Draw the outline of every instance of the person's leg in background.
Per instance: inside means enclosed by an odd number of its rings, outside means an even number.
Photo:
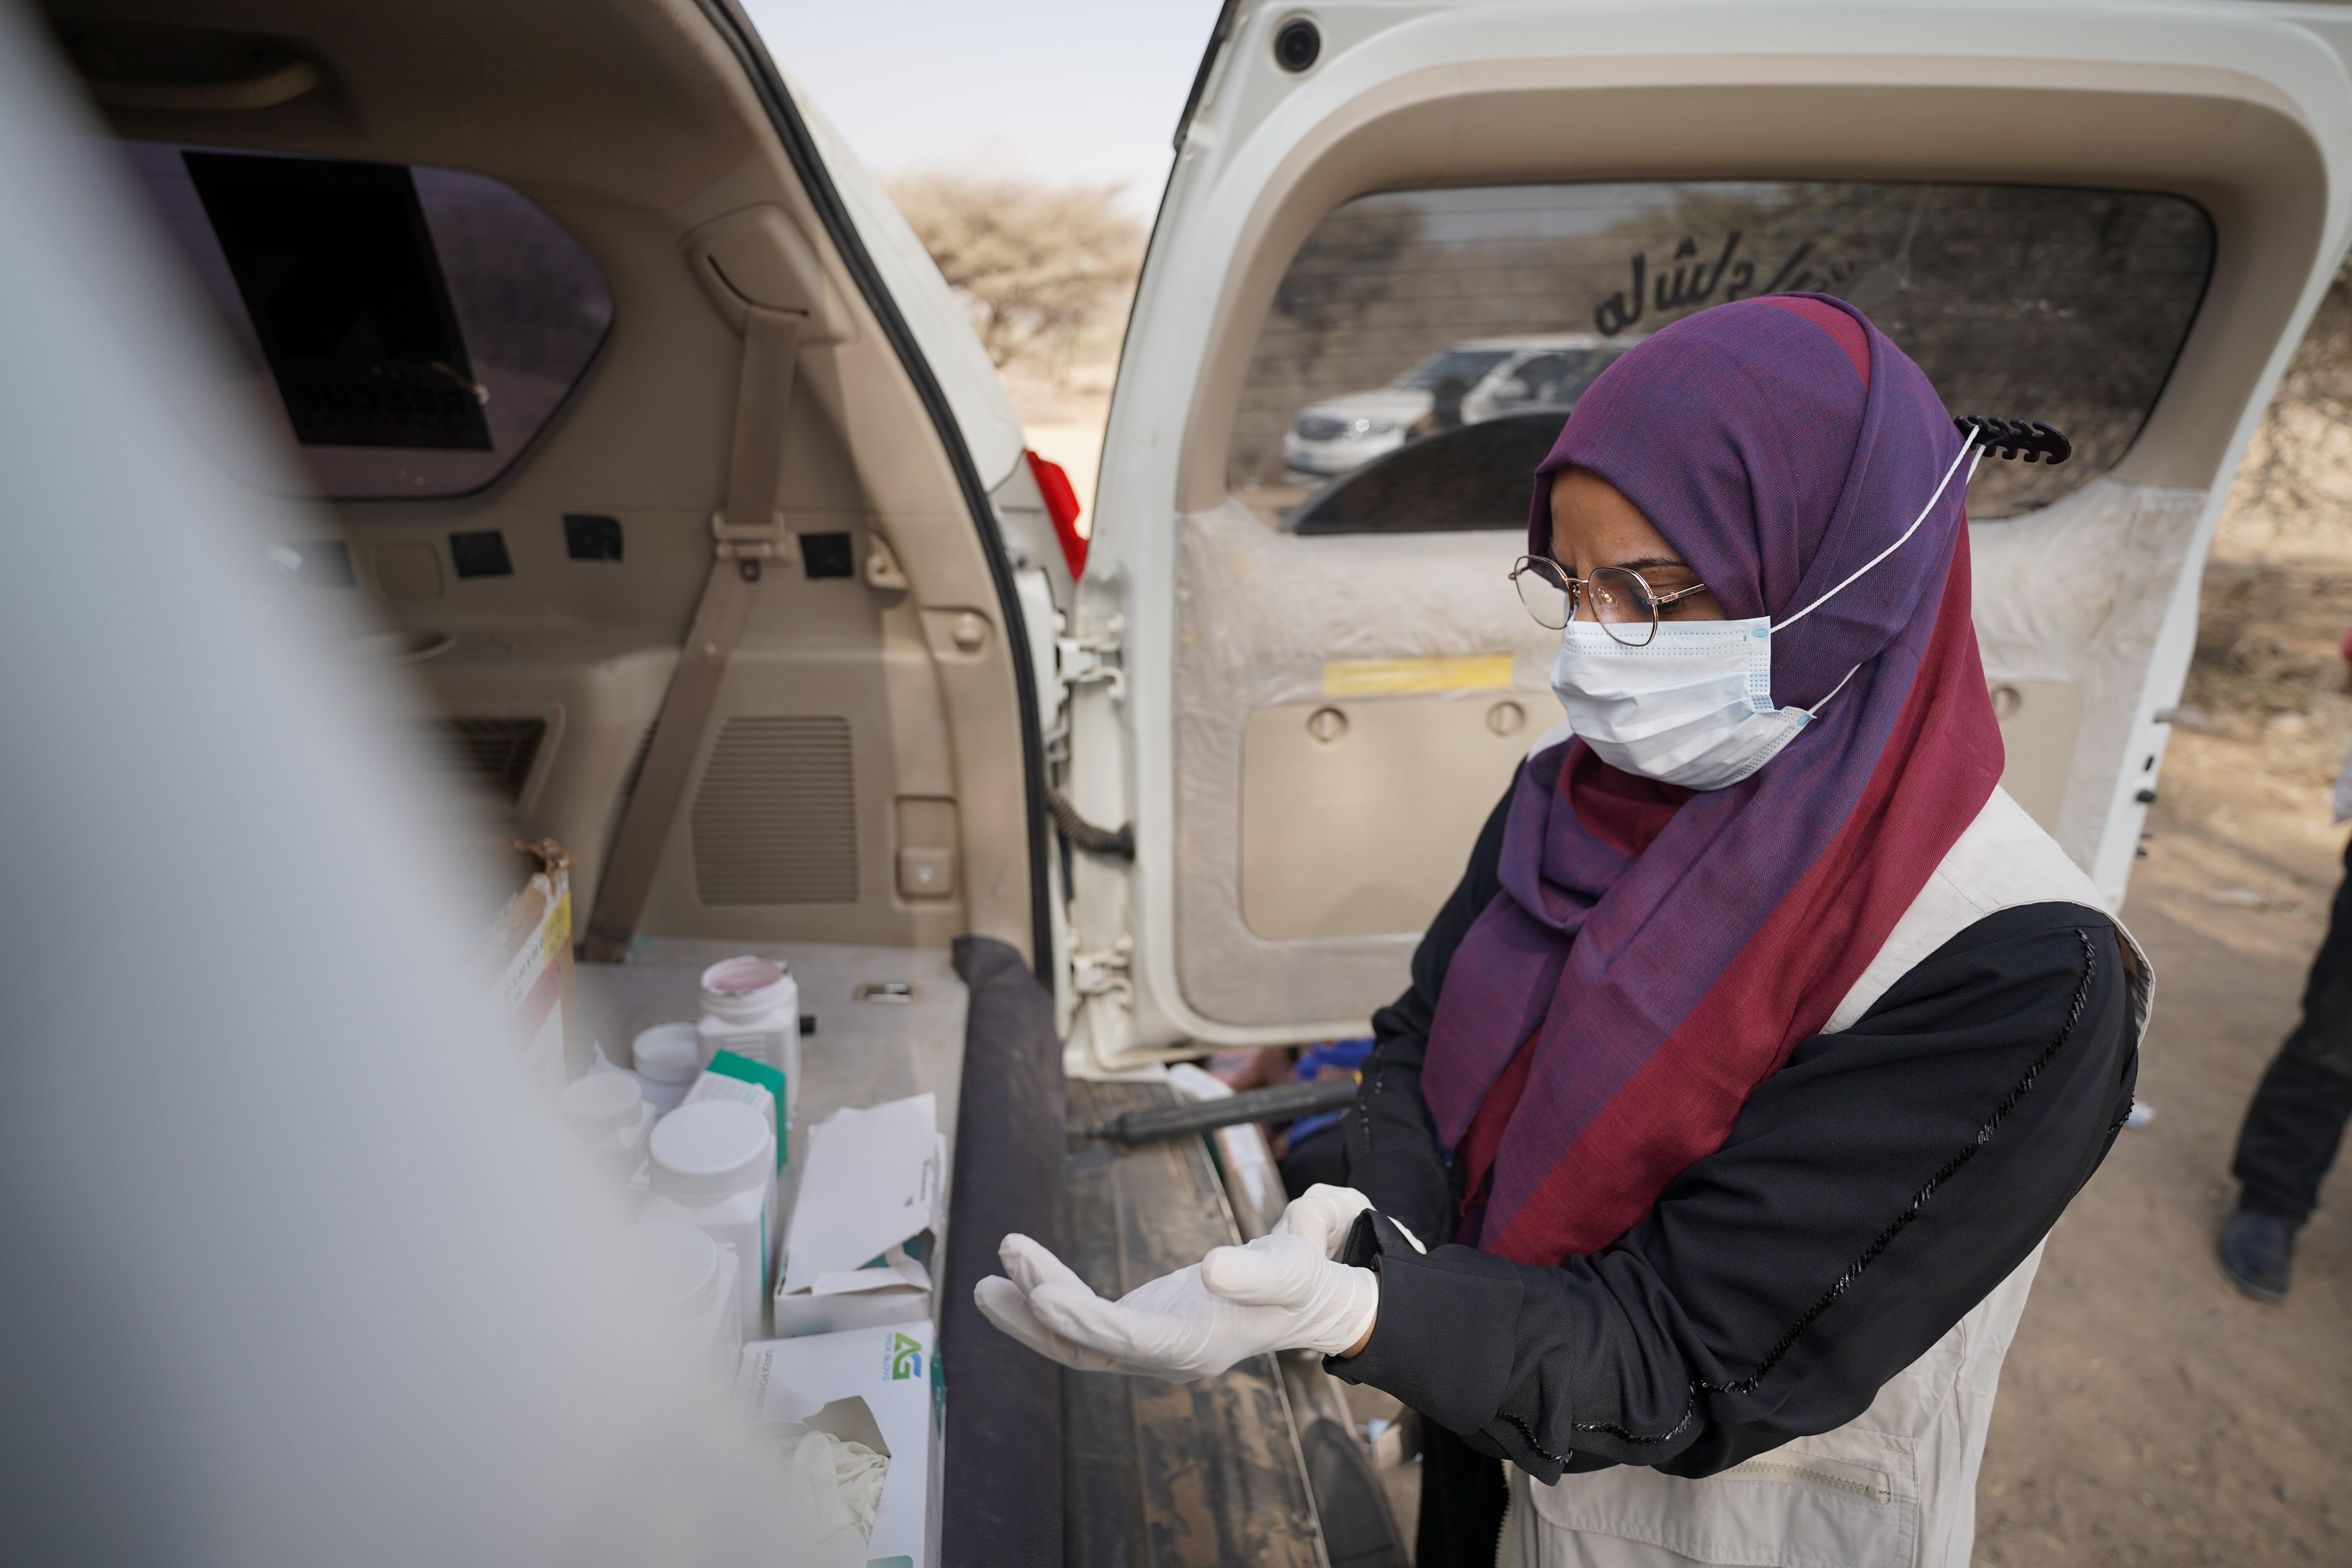
[[[2347,878],[2336,893],[2328,929],[2310,973],[2300,1021],[2268,1068],[2246,1112],[2231,1171],[2242,1185],[2239,1207],[2221,1234],[2217,1252],[2223,1272],[2245,1293],[2268,1301],[2283,1300],[2289,1285],[2296,1233],[2317,1204],[2319,1186],[2337,1154],[2352,1109],[2352,847],[2347,847]]]

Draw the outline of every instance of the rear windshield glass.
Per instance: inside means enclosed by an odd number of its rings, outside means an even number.
[[[477,489],[497,478],[540,432],[587,370],[612,321],[612,298],[593,261],[544,213],[509,187],[482,176],[429,168],[131,143],[127,150],[140,180],[243,355],[236,369],[259,415],[298,450],[317,494],[341,498],[442,497]]]
[[[2213,262],[2213,227],[2196,204],[2168,195],[2023,186],[1831,182],[1695,182],[1461,188],[1380,194],[1348,202],[1318,224],[1293,259],[1256,342],[1227,458],[1231,489],[1269,524],[1311,533],[1524,527],[1531,472],[1578,397],[1612,359],[1657,328],[1708,305],[1773,291],[1814,290],[1853,301],[1924,367],[1952,412],[2046,421],[2074,440],[2075,458],[2061,468],[1988,460],[1970,489],[1970,515],[1981,520],[2020,515],[2063,497],[2118,462],[2153,407],[2193,320]]]

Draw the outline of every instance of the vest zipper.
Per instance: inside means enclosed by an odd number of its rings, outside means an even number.
[[[1503,1568],[1505,1552],[1509,1537],[1512,1516],[1516,1504],[1516,1489],[1513,1483],[1513,1467],[1508,1460],[1501,1461],[1506,1489],[1506,1508],[1497,1535],[1494,1561],[1495,1568]]]
[[[1891,1488],[1859,1480],[1824,1469],[1807,1466],[1789,1460],[1759,1457],[1747,1461],[1727,1475],[1741,1472],[1771,1476],[1780,1479],[1822,1486],[1860,1496],[1879,1503],[1891,1502]]]

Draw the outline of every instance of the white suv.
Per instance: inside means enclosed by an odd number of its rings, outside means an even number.
[[[18,1049],[0,1157],[18,1328],[6,1337],[14,1534],[126,1563],[774,1562],[756,1468],[632,1407],[645,1365],[553,1149],[449,955],[489,915],[456,896],[467,818],[409,781],[403,755],[460,763],[503,833],[562,841],[589,948],[577,981],[612,1056],[636,1026],[694,1014],[698,962],[751,950],[791,958],[808,1019],[799,1116],[929,1092],[948,1146],[933,1355],[864,1366],[929,1384],[894,1448],[876,1556],[933,1563],[1394,1560],[1376,1489],[1347,1500],[1348,1415],[1270,1356],[1192,1386],[1061,1372],[980,1321],[971,1296],[1008,1229],[1049,1238],[1094,1287],[1115,1295],[1266,1220],[1199,1137],[1119,1150],[1094,1131],[1172,1091],[1158,1063],[1365,1033],[1549,711],[1551,649],[1507,584],[1549,418],[1464,396],[1463,424],[1336,477],[1284,528],[1286,438],[1301,410],[1483,342],[1482,387],[1541,331],[1621,343],[1727,298],[1822,289],[1865,308],[1963,413],[2046,420],[2074,439],[2065,467],[1988,462],[1969,494],[1979,642],[2002,718],[2009,790],[2119,904],[2195,637],[2197,574],[2242,449],[2352,237],[2352,4],[2061,0],[1968,17],[1933,2],[1227,0],[1185,116],[1124,345],[1088,542],[1038,471],[970,322],[885,196],[783,79],[733,0],[36,0],[50,29],[0,8],[0,453],[16,521],[0,584],[9,950],[0,1030]],[[1911,1512],[1857,1514],[1856,1557],[1908,1554]]]
[[[1421,435],[1513,413],[1546,408],[1568,409],[1601,370],[1638,339],[1608,340],[1593,334],[1549,334],[1524,337],[1466,340],[1429,356],[1382,386],[1318,400],[1301,410],[1284,438],[1284,462],[1290,473],[1311,480],[1349,472]]]

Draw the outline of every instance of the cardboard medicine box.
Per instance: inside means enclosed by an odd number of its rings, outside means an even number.
[[[587,1068],[587,1051],[580,1032],[573,984],[572,916],[569,872],[572,858],[552,839],[512,839],[498,844],[501,887],[514,889],[476,943],[474,963],[507,1032],[509,1047],[527,1078],[551,1097]]]
[[[736,1390],[736,1411],[755,1428],[783,1423],[809,1423],[838,1401],[862,1400],[888,1451],[888,1467],[866,1553],[868,1563],[917,1568],[934,1562],[939,1514],[940,1446],[943,1431],[943,1384],[936,1360],[934,1330],[927,1321],[758,1342],[744,1346]]]
[[[807,1130],[804,1162],[783,1246],[783,1265],[772,1300],[774,1331],[779,1336],[815,1335],[931,1316],[931,1268],[943,1223],[948,1148],[937,1127],[936,1095],[925,1093],[868,1108],[844,1109]]]

